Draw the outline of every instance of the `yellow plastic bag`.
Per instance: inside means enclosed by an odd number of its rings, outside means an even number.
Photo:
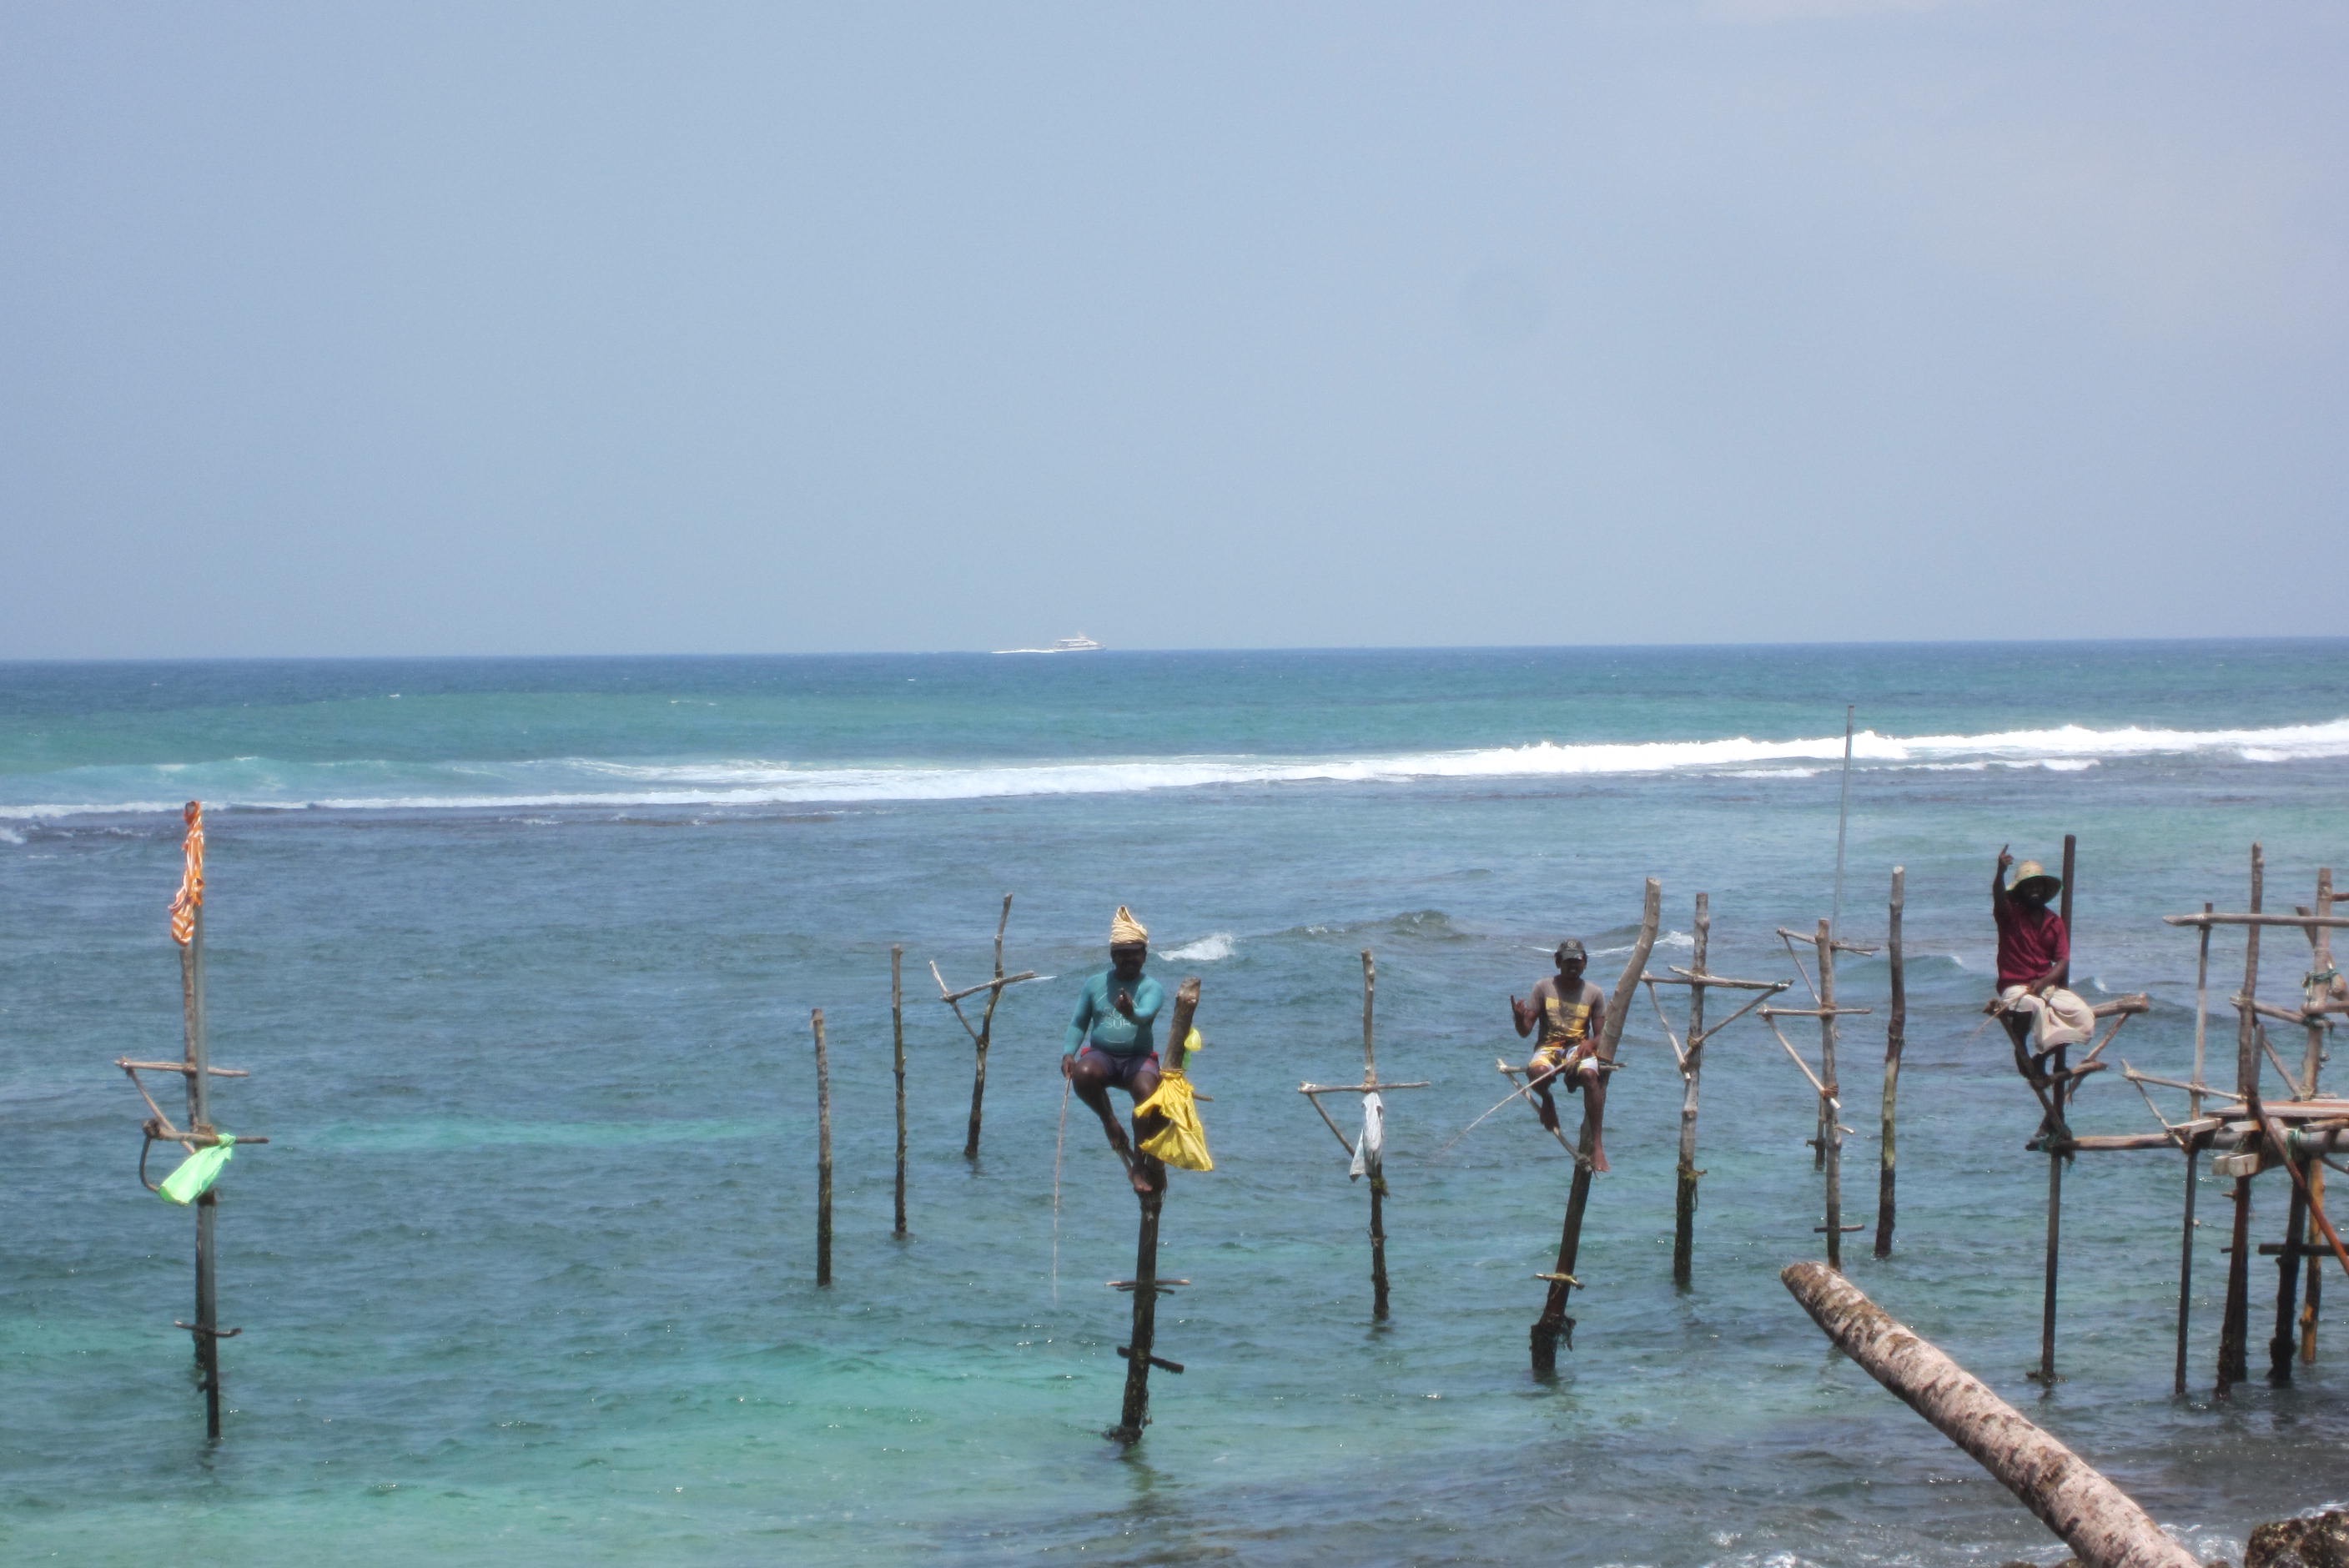
[[[1135,1109],[1136,1120],[1154,1113],[1163,1118],[1166,1125],[1141,1143],[1142,1150],[1174,1167],[1204,1172],[1214,1169],[1204,1130],[1198,1117],[1194,1090],[1184,1070],[1170,1068],[1162,1073],[1157,1089]]]

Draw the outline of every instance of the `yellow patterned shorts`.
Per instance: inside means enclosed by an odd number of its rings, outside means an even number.
[[[1569,1093],[1578,1092],[1582,1078],[1577,1069],[1579,1065],[1595,1057],[1595,1047],[1588,1041],[1576,1042],[1555,1040],[1540,1046],[1529,1063],[1529,1070],[1537,1075],[1554,1072],[1563,1078],[1565,1087]]]

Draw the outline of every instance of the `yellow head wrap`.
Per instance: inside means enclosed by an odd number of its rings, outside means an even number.
[[[1146,944],[1148,936],[1146,928],[1135,920],[1127,907],[1120,905],[1111,923],[1110,942],[1112,946],[1129,944]]]

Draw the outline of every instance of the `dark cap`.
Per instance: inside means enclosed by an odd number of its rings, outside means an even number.
[[[1555,952],[1556,959],[1562,962],[1570,959],[1587,961],[1588,954],[1583,943],[1579,939],[1567,938],[1559,944]]]

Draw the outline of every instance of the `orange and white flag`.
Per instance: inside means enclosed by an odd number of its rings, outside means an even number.
[[[175,941],[183,947],[192,941],[197,909],[203,902],[205,839],[201,801],[188,801],[182,813],[188,826],[183,847],[183,875],[181,883],[170,906],[171,934]]]

